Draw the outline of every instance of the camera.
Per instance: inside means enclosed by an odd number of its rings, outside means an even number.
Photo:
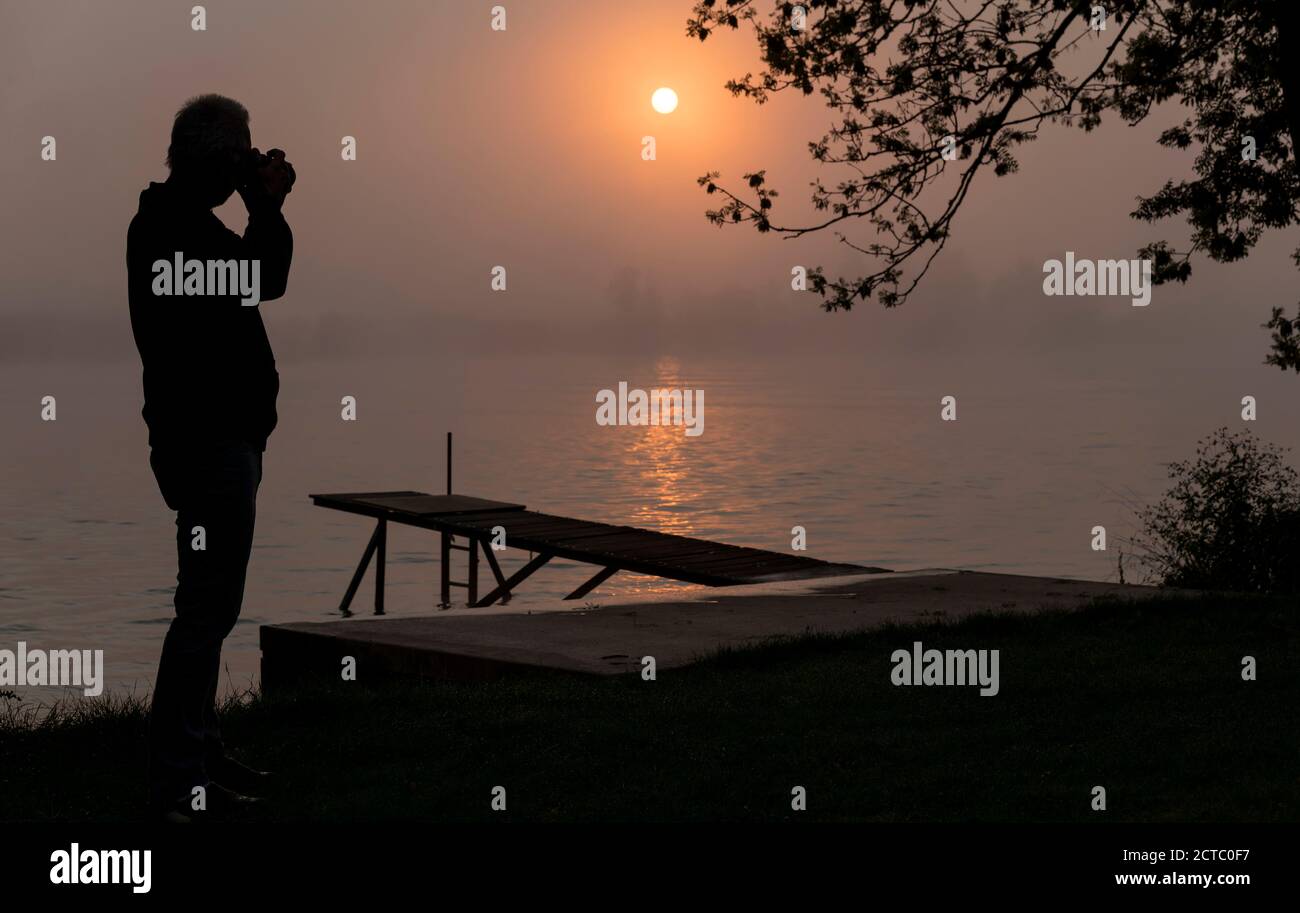
[[[237,166],[237,184],[243,187],[255,182],[258,178],[258,170],[269,163],[270,157],[255,148],[251,148],[242,154]]]
[[[271,172],[276,178],[275,183],[283,188],[282,192],[287,195],[297,178],[293,168],[284,158],[284,153],[278,149],[272,149],[267,153],[262,153],[255,147],[241,153],[236,165],[236,186],[245,190],[261,185],[262,175],[258,172],[270,166],[279,166],[278,172]]]

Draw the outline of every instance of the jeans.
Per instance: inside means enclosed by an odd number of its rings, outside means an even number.
[[[254,529],[256,496],[262,473],[262,451],[254,445],[234,441],[154,447],[149,460],[167,506],[176,511],[178,572],[174,602],[176,611],[165,638],[154,687],[149,726],[149,772],[151,800],[158,805],[189,797],[194,786],[208,785],[207,767],[225,755],[215,709],[222,643],[239,618]]]

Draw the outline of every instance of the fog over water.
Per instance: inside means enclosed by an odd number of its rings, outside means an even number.
[[[1044,297],[1042,264],[1053,257],[1130,258],[1146,240],[1185,238],[1183,225],[1147,226],[1128,218],[1138,196],[1188,172],[1193,154],[1159,149],[1153,138],[1180,115],[1171,109],[1136,130],[1112,123],[1091,134],[1056,128],[1022,151],[1019,174],[978,182],[926,284],[904,307],[826,314],[789,284],[792,266],[824,266],[829,274],[855,274],[861,263],[825,233],[794,240],[708,225],[696,176],[717,168],[725,181],[764,167],[790,222],[812,215],[806,188],[819,175],[805,147],[832,123],[817,98],[778,97],[762,108],[727,94],[724,80],[759,68],[756,46],[746,32],[693,43],[683,35],[690,2],[514,3],[507,33],[491,33],[482,8],[386,1],[359,8],[295,2],[210,5],[208,32],[190,33],[187,10],[158,2],[71,5],[4,1],[0,43],[0,171],[6,178],[0,233],[0,646],[105,649],[110,690],[147,689],[171,609],[173,526],[148,468],[138,369],[126,310],[125,231],[144,186],[162,178],[170,118],[187,96],[216,90],[249,106],[255,144],[285,148],[299,176],[285,209],[297,242],[288,295],[261,307],[281,368],[280,424],[269,445],[243,620],[226,644],[230,686],[256,677],[258,623],[331,618],[370,530],[366,521],[311,506],[308,492],[443,487],[443,434],[457,433],[457,490],[557,513],[788,551],[792,525],[806,526],[810,556],[903,569],[940,566],[1113,580],[1117,555],[1088,548],[1094,524],[1120,537],[1132,531],[1132,507],[1163,491],[1165,462],[1190,456],[1196,441],[1220,425],[1240,426],[1241,397],[1257,397],[1261,438],[1300,446],[1300,379],[1264,366],[1269,308],[1295,305],[1297,233],[1270,236],[1241,264],[1197,263],[1189,286],[1156,288],[1148,308],[1121,297]],[[688,439],[679,428],[598,427],[594,419],[597,390],[628,386],[704,389],[705,434]],[[393,615],[432,611],[437,575],[435,538],[400,526],[390,533],[388,606]],[[509,610],[540,609],[581,581],[585,568],[558,562],[529,580]],[[620,574],[587,598],[595,603],[681,587]],[[682,105],[667,118],[650,110],[649,94],[670,84]],[[939,422],[940,398],[957,397],[958,422]],[[245,221],[237,200],[217,213],[237,231]],[[357,397],[358,422],[340,421],[340,399]],[[488,289],[493,266],[508,268],[508,291]],[[41,397],[57,397],[57,422],[40,421]],[[357,162],[340,161],[342,136],[357,137]],[[658,160],[641,161],[640,138],[656,135]],[[56,162],[39,157],[45,135],[58,138]],[[528,557],[508,551],[506,571]]]

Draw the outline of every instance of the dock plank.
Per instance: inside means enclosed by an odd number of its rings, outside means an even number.
[[[840,563],[629,526],[604,523],[526,510],[524,505],[463,495],[437,495],[408,491],[311,495],[317,505],[484,541],[498,525],[505,528],[507,547],[594,565],[710,586],[727,586],[781,579],[795,579],[871,573],[887,573],[885,569]]]

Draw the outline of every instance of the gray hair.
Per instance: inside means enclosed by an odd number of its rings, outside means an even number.
[[[249,113],[243,105],[233,99],[216,94],[206,94],[192,98],[185,103],[175,116],[166,162],[170,169],[186,169],[229,160],[230,155],[249,147]]]

